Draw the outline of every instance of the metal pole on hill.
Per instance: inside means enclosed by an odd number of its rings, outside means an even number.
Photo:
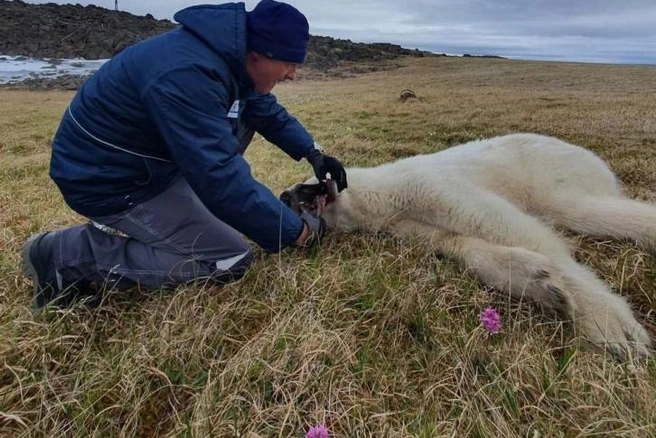
[[[118,0],[115,0],[115,11],[118,11]]]

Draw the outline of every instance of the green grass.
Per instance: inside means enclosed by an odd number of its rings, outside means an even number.
[[[653,359],[622,363],[581,345],[567,325],[515,306],[450,261],[436,256],[417,242],[385,236],[330,234],[318,253],[308,256],[292,249],[271,257],[257,250],[255,264],[242,281],[222,287],[192,286],[168,292],[133,291],[111,297],[97,310],[81,307],[34,317],[30,311],[30,287],[17,268],[21,244],[32,232],[75,224],[83,220],[68,209],[47,174],[49,141],[72,94],[65,92],[25,92],[0,90],[4,104],[0,109],[0,325],[0,436],[138,437],[302,437],[309,426],[324,422],[335,437],[650,437],[656,435],[656,363]],[[629,195],[656,203],[656,149],[655,68],[498,60],[437,58],[407,60],[404,68],[349,78],[281,84],[275,91],[278,97],[328,151],[352,166],[372,165],[410,155],[441,150],[463,141],[505,133],[526,131],[555,135],[586,147],[601,155],[621,178]],[[655,335],[656,261],[633,246],[570,236],[577,258],[591,266],[620,293],[628,297],[651,334]],[[258,137],[246,153],[255,176],[277,193],[312,173],[307,162],[296,163]],[[496,306],[502,317],[501,333],[490,337],[478,324],[478,314],[489,305]],[[419,97],[401,103],[399,93],[408,87]]]

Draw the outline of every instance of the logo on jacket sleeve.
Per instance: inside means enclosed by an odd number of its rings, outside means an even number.
[[[235,100],[229,110],[227,116],[229,118],[234,118],[234,119],[238,118],[239,114],[240,101],[239,100]]]

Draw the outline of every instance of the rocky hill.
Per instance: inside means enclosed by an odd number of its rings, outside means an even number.
[[[155,20],[152,16],[138,17],[125,12],[118,12],[95,6],[44,4],[29,4],[19,0],[11,1],[1,0],[0,5],[0,53],[7,55],[20,55],[34,57],[65,58],[81,57],[88,59],[99,59],[108,58],[134,42],[173,28],[173,23],[163,20]]]
[[[167,20],[157,20],[150,15],[136,16],[125,12],[115,11],[95,6],[44,4],[29,4],[19,0],[0,0],[0,54],[26,56],[40,58],[68,58],[103,59],[111,57],[133,43],[173,28],[177,25]],[[403,48],[397,45],[381,43],[372,44],[354,43],[350,41],[319,36],[311,36],[307,59],[304,65],[304,76],[329,75],[341,75],[390,68],[395,65],[394,60],[404,56],[435,56],[431,53]]]

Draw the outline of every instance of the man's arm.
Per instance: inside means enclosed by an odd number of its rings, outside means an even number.
[[[252,177],[249,166],[239,153],[239,145],[232,133],[231,126],[227,117],[229,101],[226,90],[220,83],[211,80],[198,70],[191,67],[182,66],[157,79],[144,95],[144,101],[155,124],[159,129],[173,159],[192,188],[207,208],[217,217],[245,235],[269,252],[276,252],[300,239],[304,230],[303,222],[268,189]]]
[[[297,161],[305,157],[313,167],[316,177],[320,180],[333,179],[336,183],[339,192],[348,187],[346,173],[340,161],[333,157],[324,154],[323,150],[313,139],[304,127],[279,104],[273,94],[270,93],[247,101],[243,116],[261,134],[270,142],[276,145]]]
[[[314,147],[314,140],[298,120],[289,114],[283,106],[279,104],[273,94],[269,93],[246,101],[246,105],[242,115],[249,124],[268,141],[278,147],[294,159],[298,161],[307,156]]]

